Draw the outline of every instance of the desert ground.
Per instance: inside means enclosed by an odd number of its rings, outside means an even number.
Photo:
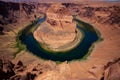
[[[120,56],[120,7],[120,3],[118,2],[107,2],[77,3],[69,3],[71,4],[65,3],[64,5],[70,10],[70,14],[72,15],[76,15],[79,19],[92,25],[100,32],[103,39],[103,41],[96,43],[94,48],[93,50],[86,60],[82,60],[78,61],[79,60],[74,60],[69,62],[67,61],[59,63],[49,60],[44,60],[39,57],[36,56],[30,52],[26,50],[24,50],[20,51],[15,57],[14,54],[18,51],[18,47],[16,47],[16,38],[18,34],[18,32],[33,21],[38,17],[40,17],[42,13],[45,13],[48,8],[52,3],[37,3],[39,4],[33,3],[8,3],[0,1],[0,8],[2,12],[0,12],[0,64],[0,74],[4,74],[5,75],[0,75],[0,79],[19,80],[17,79],[26,80],[114,80],[112,79],[119,80],[120,78],[119,76],[120,72],[119,60]],[[114,69],[118,70],[117,71],[115,75],[115,73],[116,72],[112,71]],[[2,76],[6,76],[7,75],[6,79]],[[109,74],[110,70],[109,68],[111,68],[111,74],[110,72]],[[14,75],[9,75],[9,74],[13,74]],[[8,67],[11,66],[13,67]]]

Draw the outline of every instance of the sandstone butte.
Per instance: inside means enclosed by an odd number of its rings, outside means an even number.
[[[73,18],[71,14],[70,16],[69,10],[64,6],[60,4],[52,4],[48,9],[46,13],[46,21],[41,24],[37,29],[38,30],[34,31],[34,36],[37,41],[44,44],[49,48],[51,49],[55,49],[70,43],[75,39],[76,35],[76,25],[74,21],[73,22]]]

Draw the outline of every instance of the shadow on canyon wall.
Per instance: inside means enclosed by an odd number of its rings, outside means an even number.
[[[20,3],[4,2],[0,1],[0,32],[2,32],[4,30],[10,31],[6,28],[6,25],[10,24],[14,24],[17,23],[17,24],[21,22],[22,25],[22,22],[27,21],[29,22],[35,20],[38,16],[39,18],[39,14],[44,13],[45,13],[45,12],[49,6],[51,4],[45,3]],[[106,24],[115,25],[117,24],[120,28],[120,5],[113,5],[106,7],[96,7],[88,6],[84,4],[80,4],[68,3],[63,3],[63,5],[64,5],[69,9],[71,14],[73,15],[77,15],[77,16],[89,18],[95,22],[102,23]],[[3,29],[1,28],[2,26],[3,28]]]

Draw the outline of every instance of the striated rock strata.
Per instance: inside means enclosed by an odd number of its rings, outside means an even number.
[[[48,9],[46,13],[47,18],[45,22],[40,25],[39,27],[34,33],[35,38],[41,43],[47,44],[46,45],[50,48],[60,48],[58,47],[63,46],[73,41],[76,35],[75,31],[76,29],[76,25],[74,21],[73,23],[73,18],[70,14],[67,8],[64,6],[60,4],[54,4],[52,5],[51,5]]]

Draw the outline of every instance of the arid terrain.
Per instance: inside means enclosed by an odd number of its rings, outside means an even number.
[[[66,62],[57,63],[53,61],[49,60],[44,60],[34,55],[30,52],[26,50],[23,50],[19,52],[15,57],[14,54],[19,50],[16,44],[16,38],[18,34],[19,31],[39,17],[48,10],[49,6],[54,3],[18,3],[4,2],[0,1],[0,80],[119,80],[120,78],[120,42],[120,11],[120,3],[118,2],[107,2],[77,3],[66,3],[62,4],[65,5],[68,10],[69,10],[71,15],[76,15],[79,19],[92,25],[98,30],[99,30],[103,39],[103,41],[95,44],[95,46],[89,57],[85,60],[77,61],[74,60],[70,62],[64,61]]]

